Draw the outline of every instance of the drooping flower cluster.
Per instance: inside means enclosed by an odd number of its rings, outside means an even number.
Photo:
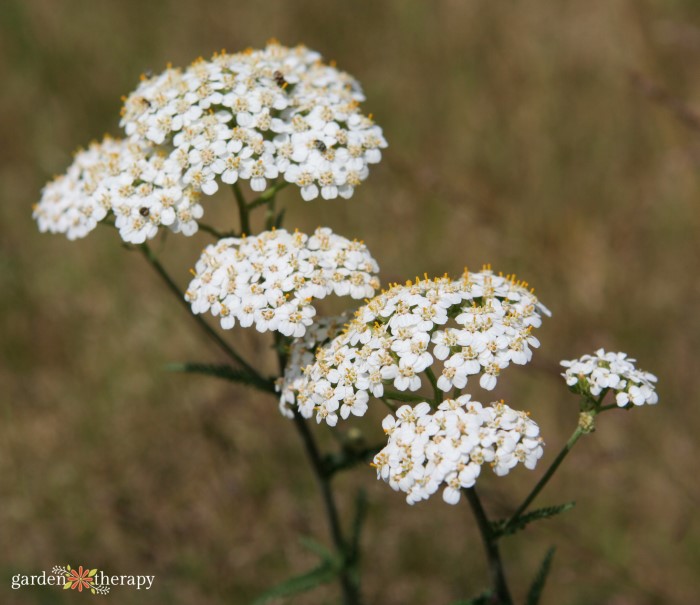
[[[428,498],[444,485],[443,500],[454,505],[460,500],[461,490],[474,485],[484,463],[489,463],[497,475],[504,476],[519,463],[532,470],[543,453],[543,442],[539,434],[539,426],[524,412],[515,411],[503,403],[494,403],[487,407],[470,399],[469,395],[443,401],[434,412],[428,403],[420,403],[414,407],[405,404],[397,410],[396,416],[388,415],[381,424],[388,435],[388,444],[374,458],[377,476],[387,482],[394,490],[406,492],[409,505]]]
[[[215,55],[210,61],[199,60],[184,70],[169,68],[158,76],[145,77],[136,90],[126,98],[121,123],[128,137],[124,140],[107,138],[78,152],[66,174],[47,184],[33,214],[41,231],[66,234],[71,240],[86,236],[99,222],[113,215],[122,239],[138,245],[155,236],[162,225],[187,236],[196,233],[203,210],[198,198],[217,192],[220,183],[231,184],[246,179],[254,191],[262,191],[275,182],[278,188],[284,181],[299,185],[303,199],[351,197],[356,187],[368,177],[369,165],[381,161],[381,149],[387,146],[380,127],[360,112],[360,102],[365,100],[358,83],[349,75],[321,62],[320,55],[302,46],[290,49],[272,42],[264,50]]]
[[[356,80],[332,66],[323,64],[319,54],[304,47],[289,48],[271,42],[265,49],[234,54],[218,53],[209,61],[200,59],[184,70],[169,68],[161,74],[143,80],[140,85],[124,102],[122,125],[129,136],[147,141],[169,151],[169,161],[180,169],[184,184],[212,195],[218,188],[218,182],[235,183],[239,178],[249,180],[253,191],[264,191],[269,181],[281,176],[287,181],[298,185],[305,201],[320,195],[324,198],[351,197],[355,188],[367,177],[369,164],[380,162],[382,149],[387,145],[380,128],[360,112],[359,105],[364,96]]]
[[[195,275],[186,293],[186,298],[192,305],[194,314],[209,312],[220,318],[222,328],[231,329],[237,322],[243,327],[254,325],[259,332],[278,331],[284,335],[297,338],[304,335],[316,312],[312,304],[313,299],[322,299],[332,293],[357,299],[371,297],[379,286],[378,265],[362,242],[352,241],[335,234],[328,228],[319,228],[310,236],[299,232],[289,233],[283,229],[264,232],[256,236],[222,239],[206,248],[195,266]]]
[[[315,362],[303,371],[305,381],[300,381],[296,401],[302,416],[309,418],[316,412],[318,421],[324,420],[331,425],[337,423],[337,410],[349,404],[353,415],[361,416],[365,413],[367,396],[383,397],[387,385],[399,391],[417,391],[426,379],[420,375],[439,360],[444,365],[436,386],[444,392],[465,387],[470,376],[481,374],[479,385],[489,390],[495,387],[499,373],[511,363],[524,364],[531,360],[532,348],[540,345],[530,331],[541,324],[541,313],[549,313],[523,283],[485,269],[478,273],[465,272],[462,278],[454,281],[446,277],[395,286],[377,296],[358,310],[344,332],[317,351]]]
[[[633,405],[654,404],[658,403],[658,396],[655,390],[656,376],[648,372],[638,370],[635,366],[636,359],[628,358],[626,353],[605,352],[602,348],[593,355],[585,355],[578,359],[560,361],[566,370],[562,375],[565,379],[567,384],[572,390],[597,398],[606,390],[612,391],[615,395],[616,402],[619,407],[627,407]]]
[[[100,142],[94,142],[86,149],[78,152],[67,172],[47,184],[42,193],[41,201],[35,206],[33,214],[41,232],[64,233],[71,240],[84,237],[112,212],[115,224],[125,242],[139,244],[155,236],[159,226],[166,226],[175,232],[191,235],[197,231],[197,219],[202,216],[203,210],[198,200],[200,195],[191,189],[182,189],[178,175],[172,172],[161,155],[153,154],[149,148],[132,141],[106,137]]]
[[[326,317],[316,317],[303,336],[292,340],[287,355],[287,362],[283,376],[279,378],[275,388],[281,393],[280,400],[280,412],[289,418],[293,417],[293,410],[290,406],[294,404],[297,392],[304,382],[304,368],[313,363],[316,349],[339,334],[350,317],[347,313],[338,316]],[[345,420],[349,415],[351,407],[347,405],[339,411],[341,415]]]

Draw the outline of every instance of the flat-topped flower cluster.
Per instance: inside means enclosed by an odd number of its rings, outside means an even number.
[[[184,181],[209,194],[216,192],[218,176],[225,183],[234,183],[239,177],[250,180],[253,191],[264,191],[269,180],[281,175],[289,182],[300,185],[304,199],[350,197],[354,189],[368,176],[368,165],[381,160],[381,148],[387,147],[381,129],[359,111],[359,103],[365,100],[358,82],[349,75],[321,62],[321,55],[302,46],[290,49],[274,43],[263,49],[234,54],[220,53],[209,61],[199,60],[185,70],[171,69],[144,81],[125,101],[122,122],[126,133],[172,149],[170,159],[181,167]]]
[[[109,215],[113,215],[116,227],[124,241],[134,244],[140,244],[156,235],[159,227],[164,226],[177,233],[192,235],[198,230],[197,220],[203,216],[203,209],[199,202],[200,193],[192,188],[182,188],[178,174],[173,173],[162,155],[153,153],[136,141],[106,138],[101,142],[93,142],[84,150],[78,152],[67,172],[47,184],[43,191],[41,200],[33,212],[41,232],[64,233],[71,240],[84,237]]]
[[[458,281],[447,277],[420,280],[404,285],[397,285],[380,294],[359,309],[341,334],[316,351],[314,363],[301,371],[305,379],[283,387],[285,402],[290,403],[290,391],[296,391],[296,404],[301,414],[308,418],[315,413],[318,421],[336,424],[338,410],[348,410],[357,417],[365,414],[368,395],[381,398],[388,386],[400,391],[417,391],[427,378],[420,375],[431,371],[437,359],[444,366],[436,385],[443,392],[465,388],[470,376],[481,374],[479,383],[483,389],[493,389],[502,370],[512,363],[524,365],[531,359],[532,349],[540,344],[530,331],[541,325],[541,314],[549,313],[526,286],[511,276],[496,275],[489,268],[477,273],[466,272]]]
[[[614,394],[616,402],[619,407],[626,407],[658,403],[658,396],[655,390],[657,377],[651,373],[637,369],[635,365],[636,360],[628,357],[626,353],[618,352],[607,352],[599,348],[593,355],[585,355],[575,360],[565,360],[560,363],[567,369],[562,375],[565,379],[568,386],[577,392],[597,398],[605,391],[611,390]]]
[[[41,230],[65,234],[71,239],[83,237],[112,212],[123,240],[139,244],[155,236],[161,225],[189,236],[195,232],[203,211],[198,202],[199,194],[213,195],[221,183],[232,184],[241,179],[248,181],[253,191],[263,191],[278,178],[298,186],[304,199],[349,197],[368,176],[369,165],[381,161],[381,149],[387,146],[381,128],[359,110],[364,97],[358,82],[346,73],[322,62],[319,54],[302,46],[290,48],[271,42],[265,49],[232,54],[220,53],[208,61],[200,59],[184,70],[169,67],[162,74],[144,78],[136,90],[125,98],[121,123],[128,137],[124,140],[107,138],[78,153],[67,174],[48,184],[34,213]]]
[[[254,325],[259,332],[277,331],[286,336],[297,338],[303,336],[316,313],[311,301],[322,299],[331,294],[359,299],[371,297],[379,287],[378,265],[362,242],[349,240],[332,232],[329,228],[319,228],[310,236],[297,231],[292,233],[279,229],[241,238],[224,238],[206,248],[196,264],[195,275],[186,293],[186,298],[192,305],[192,311],[196,314],[210,312],[219,318],[222,328],[229,329],[238,323],[243,327]]]
[[[413,407],[405,405],[384,419],[382,425],[388,437],[388,444],[373,458],[378,477],[387,482],[394,490],[406,492],[409,505],[428,498],[444,485],[443,500],[451,505],[460,501],[461,489],[473,487],[483,464],[488,462],[497,475],[503,476],[519,463],[532,470],[543,453],[543,444],[537,424],[524,412],[516,411],[499,401],[487,406],[471,400],[468,394],[443,401],[434,411],[426,401]]]

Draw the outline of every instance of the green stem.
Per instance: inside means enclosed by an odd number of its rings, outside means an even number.
[[[290,184],[286,181],[280,181],[282,182],[276,183],[247,205],[247,209],[251,210],[259,206],[267,203],[274,199],[277,193],[284,188]]]
[[[208,225],[199,222],[199,228],[200,230],[210,234],[218,239],[222,239],[225,235],[214,228]]]
[[[353,577],[352,570],[346,565],[351,554],[349,547],[343,535],[338,512],[331,486],[331,475],[327,472],[322,458],[314,437],[309,428],[306,420],[295,409],[294,418],[294,423],[301,438],[320,488],[332,539],[336,550],[343,559],[343,568],[340,573],[340,581],[343,597],[342,605],[361,605],[361,599],[358,584]]]
[[[391,413],[395,413],[397,409],[397,407],[389,402],[386,397],[380,397],[379,399],[393,412]]]
[[[492,584],[494,593],[493,598],[493,605],[514,605],[509,591],[501,558],[496,537],[493,532],[491,524],[484,510],[475,488],[463,489],[476,520],[487,557]]]
[[[422,402],[426,401],[426,397],[418,395],[413,395],[409,393],[393,391],[392,390],[384,389],[384,393],[383,398],[389,399],[397,401],[408,402]]]
[[[340,572],[340,581],[343,597],[342,605],[361,605],[361,599],[358,582],[354,578],[354,571],[348,563],[353,564],[357,553],[352,552],[350,546],[344,538],[337,506],[333,495],[331,483],[333,472],[329,472],[313,434],[308,425],[297,409],[295,409],[293,418],[295,426],[303,444],[320,489],[334,547],[343,559],[343,567]],[[281,334],[275,333],[275,349],[277,353],[280,375],[283,375],[287,360]]]
[[[201,315],[192,313],[191,307],[185,298],[183,293],[145,242],[138,247],[145,258],[151,265],[162,279],[168,288],[188,311],[188,315],[194,319],[208,336],[235,362],[259,382],[267,381],[251,366],[205,321]]]
[[[436,405],[437,405],[443,401],[444,395],[437,385],[437,380],[434,373],[429,366],[425,371],[425,372],[432,386],[434,394],[434,401]]]
[[[510,526],[517,520],[520,515],[524,513],[546,485],[567,455],[571,450],[582,435],[586,433],[582,427],[578,426],[557,456],[551,464],[543,476],[534,487],[530,493],[507,522],[506,527]]]
[[[242,234],[249,235],[251,234],[251,228],[249,214],[249,207],[246,201],[238,183],[234,183],[232,187],[239,210],[240,223],[240,227]]]
[[[276,215],[275,214],[275,206],[276,198],[273,196],[268,202],[265,218],[266,229],[269,230],[273,229],[275,226]]]
[[[617,404],[611,404],[604,406],[601,405],[609,389],[605,389],[597,399],[584,395],[584,402],[581,407],[581,415],[585,414],[589,415],[589,426],[579,424],[555,459],[550,465],[543,476],[534,487],[530,493],[507,522],[506,527],[511,526],[528,508],[547,484],[551,478],[568,454],[582,435],[589,433],[593,430],[593,421],[597,415],[605,411],[618,408]]]

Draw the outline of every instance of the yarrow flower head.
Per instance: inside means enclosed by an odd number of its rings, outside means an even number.
[[[427,499],[443,486],[443,501],[455,505],[460,499],[461,489],[473,487],[484,463],[489,463],[497,475],[504,476],[519,463],[532,470],[543,453],[543,444],[538,425],[524,412],[516,411],[501,402],[486,406],[471,400],[468,394],[455,399],[444,400],[434,412],[426,401],[413,407],[406,405],[399,408],[395,415],[388,415],[381,424],[388,435],[388,444],[375,457],[373,463],[377,470],[377,476],[386,482],[395,490],[407,493],[406,501],[410,504]]]
[[[386,385],[400,391],[417,391],[423,383],[422,373],[440,361],[443,367],[436,386],[444,392],[465,387],[470,376],[480,375],[479,383],[483,389],[492,390],[501,371],[511,363],[526,364],[532,357],[531,347],[539,347],[539,342],[530,332],[541,324],[541,314],[550,314],[525,285],[511,276],[495,275],[489,268],[477,273],[465,272],[462,278],[454,281],[447,277],[421,280],[393,286],[361,307],[343,332],[317,351],[314,363],[303,370],[304,380],[297,382],[296,404],[304,417],[311,417],[315,411],[318,422],[337,423],[337,411],[351,401],[384,396]],[[352,406],[353,415],[363,416],[366,406]]]
[[[369,174],[369,165],[381,161],[381,150],[387,146],[381,128],[359,110],[364,96],[356,79],[322,62],[319,54],[304,47],[288,48],[272,42],[264,50],[217,54],[209,61],[200,59],[184,70],[169,67],[163,74],[144,78],[136,90],[125,99],[121,123],[127,133],[127,140],[107,138],[78,152],[67,173],[47,184],[33,214],[41,231],[66,234],[71,239],[82,238],[111,214],[123,240],[136,245],[154,237],[161,225],[188,236],[196,233],[203,209],[199,202],[201,194],[213,195],[221,183],[234,184],[240,179],[248,181],[253,191],[263,191],[274,182],[278,188],[286,182],[299,185],[303,199],[349,197]]]
[[[298,232],[290,233],[282,229],[263,232],[256,236],[223,239],[207,247],[198,261],[186,295],[195,314],[209,312],[218,317],[224,329],[231,329],[237,322],[243,327],[254,325],[259,332],[278,331],[284,335],[297,338],[303,336],[317,314],[312,302],[332,294],[360,299],[371,297],[379,286],[378,265],[362,242],[349,240],[333,233],[329,228],[318,228],[311,236]]]
[[[319,54],[304,47],[288,48],[273,41],[263,50],[215,54],[209,62],[200,58],[185,70],[170,67],[161,74],[143,78],[137,89],[125,99],[121,123],[130,137],[156,146],[168,155],[166,165],[180,173],[185,185],[209,195],[217,191],[220,182],[231,184],[240,179],[248,180],[253,191],[262,191],[278,177],[300,186],[303,199],[351,197],[355,188],[368,176],[369,165],[380,161],[382,148],[387,146],[380,127],[360,112],[359,104],[365,99],[357,80],[322,61]]]
[[[567,369],[562,375],[565,379],[568,386],[575,392],[598,398],[604,391],[611,390],[615,395],[616,402],[619,407],[639,406],[646,404],[657,404],[658,396],[655,390],[657,377],[651,373],[640,370],[635,367],[636,359],[628,358],[626,353],[605,352],[602,348],[591,355],[585,355],[575,360],[563,360],[560,364]]]
[[[136,142],[105,137],[103,141],[90,144],[88,148],[78,151],[68,171],[47,184],[33,213],[41,232],[64,233],[71,240],[84,237],[109,215],[113,215],[115,224],[124,240],[136,244],[142,243],[156,234],[159,226],[166,226],[172,230],[190,235],[197,231],[196,219],[202,217],[202,208],[198,203],[199,193],[181,188],[178,178],[164,169],[164,158]]]

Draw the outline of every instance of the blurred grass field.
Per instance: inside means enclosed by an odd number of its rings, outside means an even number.
[[[528,280],[555,315],[540,331],[542,345],[532,366],[505,372],[495,395],[534,414],[548,443],[546,461],[553,457],[576,422],[576,401],[558,376],[557,363],[601,347],[627,351],[660,378],[660,406],[602,416],[598,431],[579,445],[539,504],[576,499],[578,508],[504,543],[506,563],[520,597],[548,546],[558,546],[545,604],[634,604],[694,603],[700,591],[700,488],[697,480],[700,385],[695,357],[700,347],[700,131],[693,122],[693,106],[700,113],[700,3],[693,0],[438,1],[252,2],[0,0],[0,409],[0,603],[15,604],[72,603],[76,597],[51,589],[9,590],[11,574],[40,572],[57,564],[88,565],[116,573],[157,575],[152,591],[115,590],[108,598],[114,603],[247,604],[259,591],[315,564],[297,538],[307,534],[327,542],[325,519],[297,436],[271,399],[210,380],[172,375],[162,369],[171,361],[219,361],[218,352],[204,339],[138,255],[123,250],[115,233],[101,228],[79,243],[38,233],[30,215],[44,181],[67,168],[73,149],[107,132],[117,135],[120,98],[136,85],[140,73],[226,50],[260,47],[273,36],[290,45],[303,42],[357,77],[366,91],[367,103],[390,143],[384,159],[351,201],[305,203],[290,189],[281,194],[290,225],[306,230],[325,223],[344,235],[363,238],[381,265],[385,282],[491,264]],[[371,505],[364,543],[364,587],[369,605],[445,604],[479,591],[486,577],[480,545],[466,506],[448,507],[438,499],[412,508],[361,467],[337,481],[340,497],[349,502],[356,487],[367,488]],[[524,469],[500,480],[485,472],[479,483],[491,513],[507,515],[536,477]],[[168,239],[164,261],[182,285],[207,236]],[[238,329],[227,335],[256,362],[272,368],[268,340]],[[207,213],[224,221],[234,216],[231,200],[223,196],[209,203]],[[300,604],[333,603],[336,593],[332,587],[291,601]]]

